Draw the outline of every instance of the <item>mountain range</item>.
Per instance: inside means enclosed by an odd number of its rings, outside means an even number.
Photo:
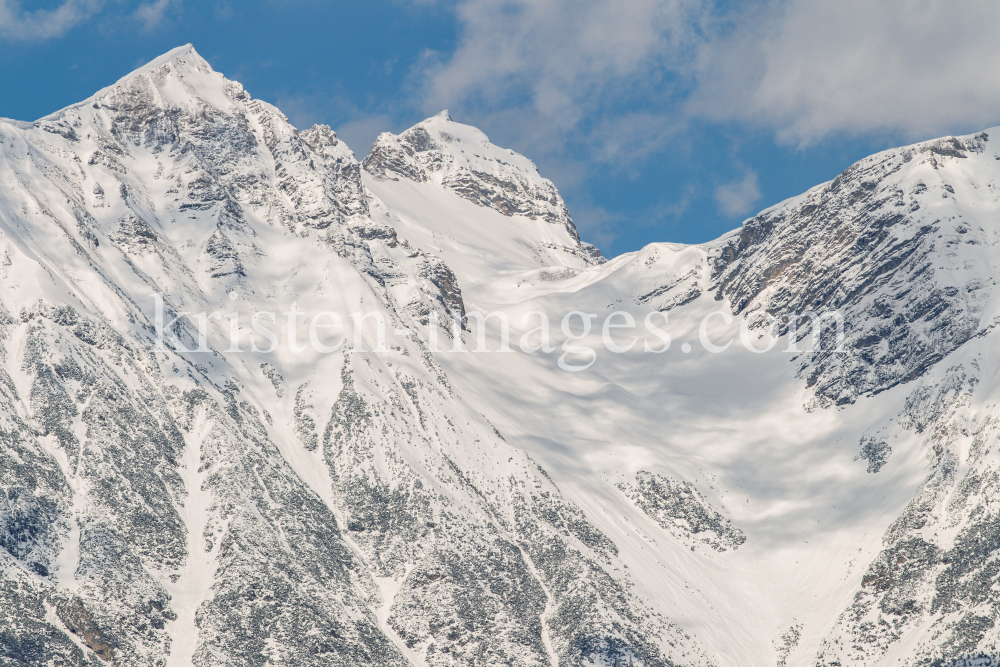
[[[609,259],[582,239],[556,187],[528,160],[442,112],[397,135],[382,133],[361,162],[327,125],[297,131],[280,111],[211,69],[190,45],[173,50],[85,100],[32,123],[0,118],[0,666],[126,666],[295,665],[619,667],[714,666],[992,666],[1000,663],[1000,357],[1000,254],[1000,128],[887,150],[701,246],[659,243]]]

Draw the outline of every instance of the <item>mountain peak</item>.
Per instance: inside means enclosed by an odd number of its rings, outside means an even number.
[[[141,74],[151,71],[165,64],[174,62],[191,63],[195,64],[200,69],[205,69],[212,70],[211,66],[199,55],[191,43],[177,47],[158,57],[124,77],[123,80]]]
[[[552,204],[558,211],[540,212],[523,212],[528,215],[539,215],[553,222],[564,222],[569,216],[551,181],[541,176],[535,164],[529,159],[512,150],[497,146],[478,128],[453,121],[446,109],[397,135],[381,133],[364,162],[366,171],[377,178],[394,180],[401,176],[419,182],[431,180],[446,186],[471,175],[491,181],[498,179],[517,184],[517,188],[544,189],[551,195],[538,200]],[[494,206],[485,200],[477,201],[482,205]],[[507,214],[519,212],[512,210]]]
[[[105,97],[114,91],[127,87],[138,78],[156,71],[163,67],[168,65],[175,71],[183,71],[189,74],[214,75],[223,80],[222,75],[215,72],[206,60],[198,54],[193,45],[189,43],[171,50],[124,76],[113,84],[102,89],[83,101],[71,105],[38,120],[41,121],[57,120],[70,110],[78,109]]]
[[[573,255],[589,264],[602,262],[599,251],[580,242],[579,235],[566,206],[553,183],[541,175],[533,161],[512,150],[497,146],[478,128],[453,121],[447,110],[443,110],[399,134],[381,133],[362,164],[364,170],[377,182],[398,181],[435,184],[481,207],[492,209],[508,217],[517,217],[543,221],[561,230],[558,239],[551,242],[570,251]]]

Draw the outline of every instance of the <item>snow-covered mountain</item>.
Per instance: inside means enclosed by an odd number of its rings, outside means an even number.
[[[33,123],[0,121],[0,665],[756,665],[989,665],[1000,652],[1000,422],[998,248],[1000,229],[1000,153],[991,131],[881,152],[707,245],[657,244],[607,261],[580,237],[556,188],[530,162],[442,112],[397,136],[382,134],[361,163],[327,126],[297,131],[278,110],[222,77],[189,46],[176,49],[86,100]],[[828,312],[817,349],[787,315]],[[551,351],[539,350],[541,314],[551,316]],[[763,314],[776,316],[774,349],[758,354],[769,340]],[[500,315],[511,325],[507,352]]]

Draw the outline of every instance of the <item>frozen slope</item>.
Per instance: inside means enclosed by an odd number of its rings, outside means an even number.
[[[327,126],[297,132],[279,111],[216,72],[190,46],[178,48],[88,99],[33,123],[0,120],[0,662],[13,665],[928,665],[997,650],[996,363],[998,154],[989,132],[882,152],[704,246],[656,245],[607,261],[580,239],[556,188],[527,160],[441,113],[398,135],[382,134],[361,164]],[[740,317],[761,309],[778,316],[810,310],[841,312],[846,342],[838,353],[829,322],[819,350],[789,354],[787,324],[775,349],[754,355],[740,343]],[[578,373],[560,369],[563,313],[594,313],[594,364]],[[648,314],[673,338],[667,351],[655,335],[615,330],[612,343],[633,348],[618,355],[605,349],[600,325],[611,311],[630,311],[642,331]],[[480,325],[472,314],[498,311],[511,322],[511,352],[475,352]],[[525,353],[517,342],[532,326],[531,311],[551,314],[554,352]],[[730,348],[712,355],[699,342],[700,323],[717,311],[705,334]],[[486,347],[497,351],[501,329],[497,316],[486,321]],[[154,293],[162,295],[165,344],[158,346]],[[756,320],[745,335],[760,348],[769,337]]]

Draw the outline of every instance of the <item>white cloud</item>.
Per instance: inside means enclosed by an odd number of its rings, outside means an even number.
[[[427,103],[432,107],[476,97],[491,103],[527,96],[538,111],[572,125],[584,108],[598,101],[592,95],[631,81],[638,75],[660,67],[692,40],[691,22],[698,13],[698,3],[690,0],[516,0],[501,3],[490,0],[463,0],[457,9],[462,31],[458,48],[447,61],[431,65],[428,71]]]
[[[761,199],[758,183],[758,178],[755,172],[748,170],[742,179],[726,184],[720,185],[715,188],[714,196],[720,210],[725,215],[730,217],[740,215],[745,215],[751,212],[755,203]]]
[[[505,3],[490,0],[461,0],[456,9],[461,28],[458,48],[451,55],[428,54],[420,70],[419,89],[426,113],[449,107],[478,125],[510,110],[521,116],[520,133],[553,138],[553,148],[559,150],[566,135],[573,133],[579,141],[596,141],[595,160],[617,160],[628,147],[652,148],[666,140],[664,129],[674,123],[661,108],[635,108],[635,100],[654,101],[664,88],[663,79],[696,53],[698,24],[707,13],[698,0],[514,0]],[[615,124],[623,113],[629,115],[629,124]],[[614,109],[619,102],[629,108],[624,111]],[[639,129],[649,128],[645,137]]]
[[[66,0],[56,8],[51,10],[40,9],[25,12],[17,0],[0,0],[0,37],[15,40],[40,40],[59,37],[86,20],[100,9],[103,3],[98,0]]]
[[[718,119],[746,121],[775,129],[780,140],[805,146],[834,134],[858,135],[879,132],[897,133],[908,139],[926,138],[945,133],[972,132],[1000,121],[1000,3],[989,1],[956,3],[943,0],[903,0],[875,2],[868,0],[789,0],[756,15],[744,14],[735,30],[705,43],[702,51],[698,89],[691,100],[690,112]]]
[[[980,129],[1000,121],[1000,2],[989,0],[957,4],[944,0],[749,0],[723,8],[709,0],[460,0],[456,8],[461,31],[454,54],[428,54],[420,69],[419,89],[427,112],[448,106],[478,122],[504,111],[515,111],[523,117],[522,132],[593,141],[595,161],[626,160],[637,145],[647,152],[661,148],[682,123],[700,119],[741,122],[772,130],[780,141],[805,146],[836,134],[859,135],[881,132],[913,138]],[[599,130],[628,130],[628,116],[659,129],[635,141],[619,142],[603,136]]]

